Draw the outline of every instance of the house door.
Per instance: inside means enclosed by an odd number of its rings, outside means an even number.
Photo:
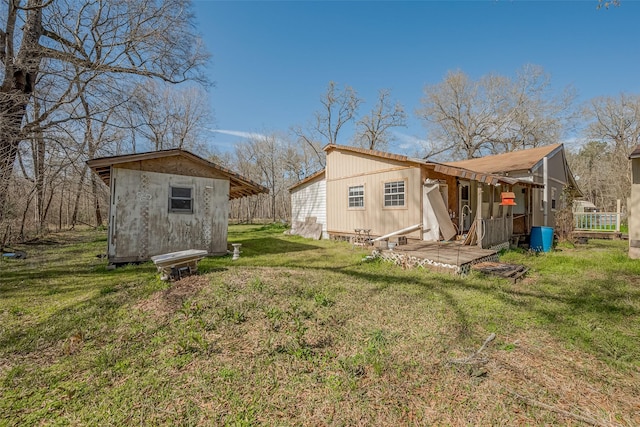
[[[459,229],[461,234],[469,230],[471,223],[472,215],[470,193],[470,181],[460,181],[459,188],[459,205],[460,209],[459,216]]]

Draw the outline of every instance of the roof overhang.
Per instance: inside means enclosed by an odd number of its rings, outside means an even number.
[[[543,188],[544,184],[539,184],[528,180],[509,177],[492,173],[478,172],[449,164],[440,163],[419,159],[397,154],[348,146],[330,144],[323,147],[324,151],[328,153],[335,150],[360,154],[383,159],[393,160],[407,164],[407,165],[433,167],[435,171],[447,175],[472,180],[491,185],[518,185],[533,188]]]
[[[314,181],[323,179],[325,175],[325,169],[323,169],[297,182],[293,185],[289,187],[289,192],[291,192],[300,187],[306,184]]]
[[[443,164],[433,163],[435,172],[436,172],[451,176],[454,176],[462,179],[466,179],[490,185],[517,185],[534,188],[543,188],[544,184],[535,183],[531,181],[503,176],[478,172]]]
[[[86,162],[89,167],[98,175],[108,187],[110,184],[112,168],[126,163],[141,162],[158,159],[183,158],[201,165],[215,172],[216,174],[229,179],[230,183],[230,190],[229,199],[235,199],[270,192],[267,188],[244,177],[224,167],[204,159],[188,151],[179,149],[171,149],[152,152],[140,153],[106,157],[93,159]],[[181,175],[191,175],[186,172]]]
[[[333,144],[328,144],[322,148],[327,154],[332,151],[348,152],[383,159],[394,160],[400,162],[416,164],[425,164],[429,163],[421,159],[414,158],[403,155],[387,152],[356,147]]]

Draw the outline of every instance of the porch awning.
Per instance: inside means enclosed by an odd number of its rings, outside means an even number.
[[[536,183],[526,180],[485,173],[482,173],[469,170],[448,165],[440,164],[434,164],[435,168],[435,172],[464,179],[473,180],[478,182],[495,186],[500,184],[509,185],[518,185],[533,188],[544,188],[544,184]]]

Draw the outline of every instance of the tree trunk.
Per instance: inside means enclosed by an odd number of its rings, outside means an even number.
[[[76,193],[74,206],[71,221],[71,228],[73,229],[77,223],[79,207],[80,200],[84,185],[84,181],[87,173],[88,167],[85,162],[85,165],[82,170]]]
[[[103,223],[103,219],[101,213],[100,202],[100,198],[98,192],[98,181],[95,175],[96,174],[92,174],[91,179],[92,187],[92,191],[94,203],[95,221],[96,227],[100,227]]]
[[[63,211],[64,191],[64,180],[63,183],[61,187],[61,191],[60,200],[58,211],[58,231],[62,231],[62,215]]]
[[[7,211],[7,202],[9,185],[13,176],[14,165],[17,155],[20,141],[21,125],[25,112],[26,103],[22,104],[18,101],[11,102],[12,97],[12,93],[5,93],[4,88],[0,90],[0,221],[3,219]]]
[[[27,199],[25,208],[23,212],[20,229],[19,235],[19,239],[22,241],[26,240],[25,237],[25,231],[24,233],[27,215],[29,210],[32,198],[32,196],[35,190],[35,186],[30,193]]]
[[[44,31],[42,25],[42,0],[29,0],[27,4],[28,11],[22,29],[22,39],[19,52],[13,58],[14,52],[10,51],[6,52],[4,79],[0,88],[0,222],[3,218],[6,210],[7,192],[13,173],[13,169],[20,143],[23,138],[22,131],[22,123],[26,113],[26,107],[31,98],[38,73],[41,59],[39,40]],[[16,2],[10,1],[8,10],[6,39],[13,38],[17,15]]]
[[[32,146],[32,153],[34,168],[34,178],[36,189],[36,214],[38,222],[37,226],[38,234],[42,234],[44,230],[46,219],[45,198],[46,194],[45,175],[45,143],[42,132],[37,132],[33,139]]]

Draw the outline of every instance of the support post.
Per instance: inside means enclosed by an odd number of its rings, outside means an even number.
[[[621,220],[621,200],[619,199],[617,199],[617,203],[616,220],[616,232],[620,232]]]
[[[544,184],[543,195],[543,204],[544,208],[543,215],[543,225],[548,227],[549,199],[549,194],[550,190],[549,186],[548,165],[548,158],[546,155],[543,159],[543,180]]]
[[[483,226],[482,217],[482,208],[483,192],[482,185],[478,185],[477,190],[477,203],[475,220],[477,221],[476,224],[477,244],[479,248],[482,248],[482,238],[484,237],[485,231]]]

